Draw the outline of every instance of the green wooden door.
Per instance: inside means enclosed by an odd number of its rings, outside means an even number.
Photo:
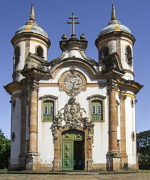
[[[84,133],[80,131],[74,130],[68,130],[70,131],[63,132],[62,135],[62,170],[74,170],[74,160],[78,160],[79,159],[79,155],[77,154],[79,154],[77,148],[74,149],[74,145],[77,144],[74,142],[78,142],[80,141],[84,142]],[[82,148],[80,152],[80,157],[83,156],[82,160],[84,160],[84,155],[84,147],[82,142],[81,145],[82,143]],[[83,154],[82,156],[81,154],[82,154]],[[81,146],[80,148],[81,149]]]
[[[63,170],[73,170],[73,148],[74,150],[73,144],[74,146],[73,141],[64,141],[62,144],[63,148],[63,152],[62,157],[63,155],[62,160],[62,166]]]

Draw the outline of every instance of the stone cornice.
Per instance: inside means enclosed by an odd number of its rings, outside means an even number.
[[[13,92],[21,90],[21,87],[19,82],[14,81],[14,82],[9,83],[8,85],[4,86],[5,89],[11,96]]]
[[[39,96],[39,100],[48,99],[57,100],[59,98],[53,95],[45,95],[40,97]]]
[[[87,41],[83,39],[81,40],[80,38],[80,40],[76,38],[71,38],[68,40],[64,40],[60,41],[60,47],[62,51],[69,50],[73,49],[86,50],[88,42],[89,41]]]
[[[99,99],[103,99],[103,101],[106,97],[107,96],[98,95],[100,94],[97,94],[93,95],[89,96],[88,95],[87,100],[98,98]]]
[[[142,89],[143,85],[139,84],[140,83],[133,81],[135,80],[126,80],[122,78],[117,80],[118,85],[121,90],[123,89],[127,91],[127,90],[131,91],[135,94],[136,94]]]
[[[97,48],[98,47],[100,42],[103,42],[101,41],[108,39],[106,38],[114,37],[112,38],[116,37],[114,38],[119,37],[120,38],[125,37],[131,40],[132,43],[134,44],[136,40],[135,39],[133,35],[126,33],[125,33],[121,31],[116,32],[118,31],[114,32],[111,32],[107,34],[100,36],[95,40],[95,44]]]
[[[46,43],[48,48],[50,47],[51,43],[49,39],[39,34],[31,32],[23,32],[23,33],[16,35],[12,38],[11,42],[14,47],[16,41],[21,38],[23,38],[25,39],[23,40],[28,39],[32,37],[34,37],[42,40]]]

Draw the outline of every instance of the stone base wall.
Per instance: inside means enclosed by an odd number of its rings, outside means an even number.
[[[106,170],[106,164],[104,163],[95,163],[97,164],[93,164],[93,170]]]
[[[42,171],[46,170],[51,171],[52,171],[53,165],[54,164],[41,164],[40,169]]]
[[[19,170],[19,165],[17,164],[11,164],[8,166],[8,170],[11,171]]]

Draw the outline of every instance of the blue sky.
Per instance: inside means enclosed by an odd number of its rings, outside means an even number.
[[[73,12],[79,17],[80,24],[76,26],[76,34],[78,38],[83,32],[86,36],[86,40],[88,40],[88,47],[86,51],[87,56],[98,61],[98,52],[95,45],[95,40],[98,36],[100,30],[104,28],[110,20],[112,1],[115,6],[118,20],[124,25],[131,29],[132,33],[136,39],[136,42],[134,46],[134,63],[135,81],[145,86],[136,96],[138,101],[136,105],[136,110],[137,132],[145,131],[150,129],[150,120],[149,116],[150,106],[149,100],[150,100],[149,94],[150,84],[150,59],[148,55],[150,51],[150,0],[84,0],[21,0],[0,0],[0,59],[1,63],[0,70],[0,92],[1,96],[0,103],[0,127],[7,137],[10,138],[11,115],[10,96],[4,89],[3,86],[6,85],[12,81],[13,59],[13,48],[10,42],[17,29],[25,24],[29,19],[31,3],[34,3],[36,20],[38,23],[48,34],[52,44],[49,50],[48,62],[61,55],[61,51],[59,47],[59,43],[62,34],[67,34],[69,39],[71,32],[71,25],[67,24],[68,18]]]

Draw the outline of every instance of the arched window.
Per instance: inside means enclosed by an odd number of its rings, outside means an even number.
[[[43,48],[40,46],[38,46],[37,49],[37,55],[42,58],[43,58]]]
[[[91,109],[92,113],[92,120],[95,121],[103,120],[103,110],[102,101],[98,100],[93,100],[91,104],[92,111]]]
[[[103,57],[105,57],[109,55],[109,49],[106,45],[103,50]]]
[[[107,46],[103,46],[105,47],[102,47],[99,53],[99,59],[103,58],[109,55],[109,48]]]
[[[15,65],[14,63],[15,67],[18,65],[20,58],[20,47],[18,46],[16,46],[14,52],[14,54],[15,58],[14,56],[15,61]]]
[[[50,100],[47,100],[43,102],[43,120],[46,121],[53,120],[54,118],[54,102]]]
[[[132,58],[133,60],[132,56],[132,52],[130,46],[127,46],[126,49],[126,60],[129,65],[132,65]]]

